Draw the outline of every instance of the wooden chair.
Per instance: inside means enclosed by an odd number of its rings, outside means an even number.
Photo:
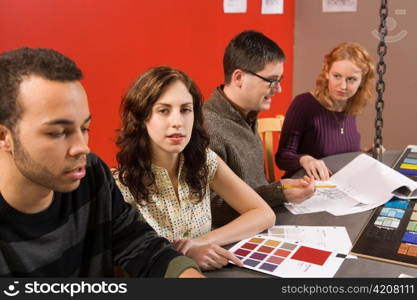
[[[264,145],[265,154],[266,156],[265,160],[266,164],[265,170],[267,171],[266,176],[269,182],[275,181],[274,162],[274,142],[273,138],[275,133],[280,133],[281,131],[284,120],[284,115],[277,115],[276,117],[270,118],[258,118],[258,132]]]

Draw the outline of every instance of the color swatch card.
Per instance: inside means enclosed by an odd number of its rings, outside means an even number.
[[[258,235],[241,241],[228,250],[232,252],[242,261],[245,267],[257,271],[280,277],[290,277],[294,278],[309,277],[322,277],[326,278],[333,277],[345,259],[346,255],[323,249],[305,244],[301,244],[270,236]]]

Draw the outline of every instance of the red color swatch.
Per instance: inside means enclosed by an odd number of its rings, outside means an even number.
[[[308,247],[302,246],[297,250],[297,251],[291,258],[295,260],[297,260],[311,263],[319,265],[323,265],[331,254],[331,252],[316,249]]]
[[[243,248],[252,250],[258,246],[257,244],[250,243],[246,243],[242,246],[240,247]]]

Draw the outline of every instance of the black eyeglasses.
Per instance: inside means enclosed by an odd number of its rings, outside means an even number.
[[[254,72],[247,70],[241,70],[244,72],[250,74],[259,78],[269,83],[269,88],[278,88],[278,85],[281,81],[283,77],[282,76],[278,79],[272,79],[266,78]]]

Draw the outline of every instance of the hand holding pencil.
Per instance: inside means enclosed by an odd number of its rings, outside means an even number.
[[[312,196],[314,193],[315,188],[314,184],[314,180],[307,176],[304,176],[304,178],[296,179],[281,179],[281,188],[283,193],[285,197],[288,202],[297,203],[301,203]]]

